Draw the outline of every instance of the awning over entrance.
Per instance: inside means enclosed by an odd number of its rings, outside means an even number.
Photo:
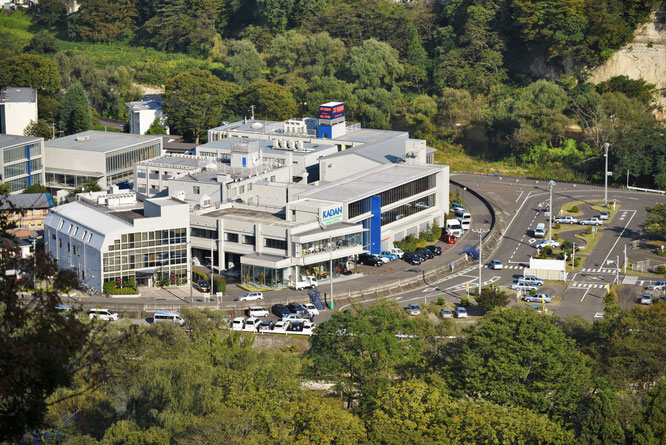
[[[288,267],[291,265],[291,258],[288,258],[272,255],[256,253],[252,253],[241,257],[241,265],[249,265],[266,267],[278,269]]]

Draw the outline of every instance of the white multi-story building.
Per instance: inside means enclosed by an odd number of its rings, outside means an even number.
[[[153,286],[158,283],[185,284],[190,276],[190,258],[188,246],[189,205],[171,197],[150,199],[139,203],[133,192],[120,193],[116,188],[113,193],[102,192],[77,195],[77,201],[49,209],[45,224],[45,249],[56,260],[59,267],[75,271],[82,283],[102,291],[105,282],[112,282],[124,287],[133,280],[140,286]]]
[[[146,133],[154,121],[158,119],[160,123],[166,130],[166,134],[169,134],[169,128],[166,122],[166,116],[162,111],[162,103],[161,96],[157,95],[145,96],[141,101],[129,102],[125,104],[129,111],[129,133],[142,135]]]
[[[39,137],[20,136],[0,135],[0,148],[2,151],[2,157],[0,160],[2,167],[2,175],[1,182],[6,183],[10,185],[10,193],[20,193],[28,186],[34,184],[45,184],[44,139]]]
[[[25,135],[25,130],[31,121],[38,121],[37,94],[37,90],[29,87],[5,87],[0,92],[0,134],[19,135]]]
[[[84,183],[88,180],[96,180],[103,189],[115,184],[132,179],[135,163],[162,155],[162,137],[99,131],[87,131],[80,133],[47,141],[45,145],[46,157],[46,179],[47,187],[56,190],[71,190]]]

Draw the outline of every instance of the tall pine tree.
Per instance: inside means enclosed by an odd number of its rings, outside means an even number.
[[[66,134],[72,134],[88,130],[92,127],[92,115],[89,107],[87,94],[79,82],[71,85],[68,89],[63,98],[60,117],[62,127]]]

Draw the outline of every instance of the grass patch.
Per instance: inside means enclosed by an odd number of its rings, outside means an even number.
[[[582,240],[586,243],[582,248],[582,249],[576,252],[578,254],[589,254],[592,250],[601,237],[601,232],[597,232],[596,234],[592,233],[588,234],[583,232],[584,233],[578,233],[573,236]]]
[[[621,206],[620,204],[616,203],[614,210],[612,205],[607,206],[609,207],[605,207],[602,205],[595,205],[591,207],[593,211],[594,210],[600,212],[604,211],[608,211],[610,214],[610,218],[604,222],[606,223],[604,224],[610,223],[618,212],[620,210]]]
[[[257,287],[245,284],[238,284],[237,287],[248,292],[268,292],[273,291],[279,289],[274,289]]]
[[[632,266],[637,263],[629,260],[627,264],[626,275],[643,277],[647,277],[655,279],[663,279],[664,274],[660,274],[652,271],[651,268],[654,266],[649,266],[646,272],[640,272],[632,270]],[[624,268],[621,269],[624,271]]]
[[[479,172],[495,174],[522,176],[529,175],[526,169],[516,166],[504,161],[486,161],[482,160],[477,157],[470,155],[459,149],[454,148],[444,149],[439,148],[434,155],[435,164],[449,165],[452,171]]]

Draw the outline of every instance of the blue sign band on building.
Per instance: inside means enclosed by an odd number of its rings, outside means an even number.
[[[378,254],[381,250],[381,196],[371,196],[371,209],[372,215],[370,219],[370,254]]]
[[[27,184],[28,186],[32,185],[31,180],[31,169],[30,150],[30,145],[27,145],[26,148],[27,165],[27,171],[28,175],[27,180]]]

